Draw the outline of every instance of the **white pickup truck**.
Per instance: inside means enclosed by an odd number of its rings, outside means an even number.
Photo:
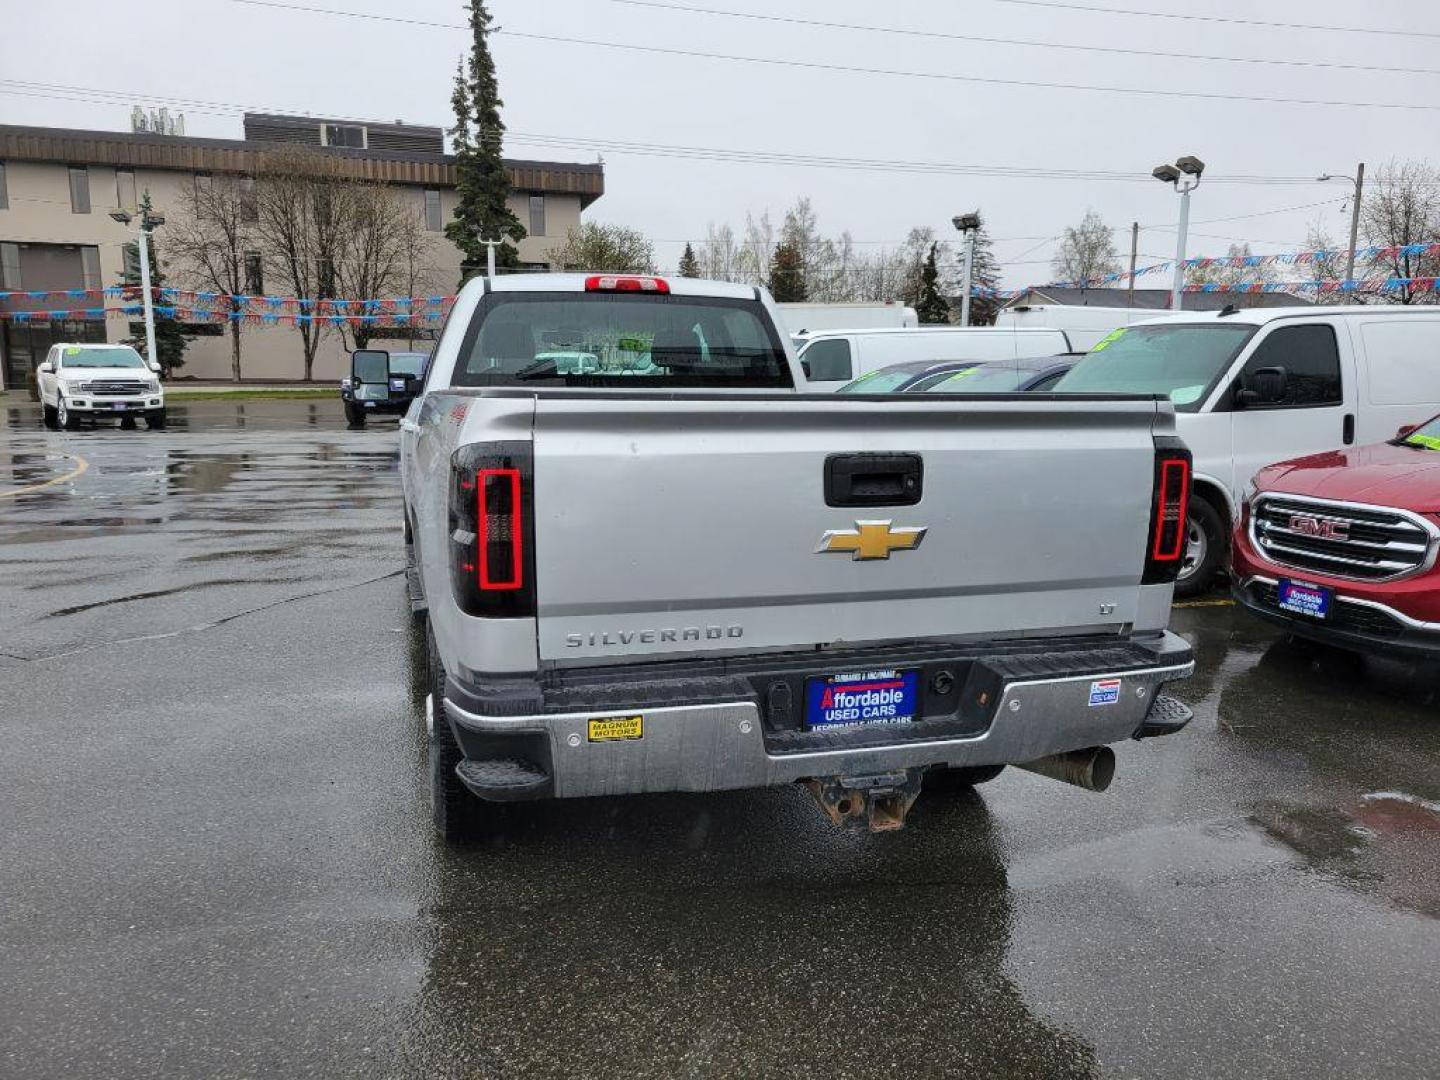
[[[432,684],[429,708],[433,818],[448,839],[483,824],[488,805],[525,799],[744,788],[805,781],[837,824],[897,828],[923,785],[954,788],[990,779],[1009,763],[1102,791],[1115,767],[1108,743],[1180,730],[1191,714],[1161,690],[1194,669],[1190,647],[1166,628],[1183,542],[1190,467],[1169,403],[1146,395],[811,395],[763,290],[726,283],[610,275],[519,275],[465,284],[435,351],[423,392],[401,424],[404,527],[412,558],[412,603],[426,616]],[[598,358],[598,371],[556,362],[579,351]]]

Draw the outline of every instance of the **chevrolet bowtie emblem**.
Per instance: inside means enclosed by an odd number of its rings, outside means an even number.
[[[856,529],[829,530],[825,533],[816,552],[821,553],[833,552],[850,553],[855,561],[888,559],[892,551],[917,549],[927,532],[927,527],[905,527],[893,528],[890,520],[856,521]]]

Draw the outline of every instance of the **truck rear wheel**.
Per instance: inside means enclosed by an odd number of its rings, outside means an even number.
[[[475,836],[485,805],[465,787],[455,771],[464,757],[445,716],[445,672],[434,642],[433,632],[427,620],[426,643],[431,698],[428,737],[429,780],[432,820],[438,833],[447,842],[459,842]]]
[[[952,768],[948,767],[932,767],[925,775],[922,786],[925,791],[944,793],[963,793],[978,785],[994,780],[1003,772],[1005,765],[996,765]]]
[[[1180,573],[1175,586],[1175,595],[1184,599],[1203,594],[1213,586],[1217,574],[1224,561],[1228,538],[1224,518],[1209,500],[1195,495],[1189,503],[1187,546]]]

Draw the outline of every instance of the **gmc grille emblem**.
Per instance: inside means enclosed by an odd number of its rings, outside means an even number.
[[[1316,517],[1311,515],[1295,514],[1290,517],[1288,526],[1291,530],[1306,536],[1339,541],[1348,540],[1350,526],[1348,522]]]

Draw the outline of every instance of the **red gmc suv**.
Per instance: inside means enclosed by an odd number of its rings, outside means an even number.
[[[1362,652],[1440,656],[1440,571],[1435,567],[1440,540],[1440,416],[1388,442],[1321,453],[1268,466],[1254,476],[1232,544],[1232,587],[1238,601],[1253,613],[1297,635]]]

